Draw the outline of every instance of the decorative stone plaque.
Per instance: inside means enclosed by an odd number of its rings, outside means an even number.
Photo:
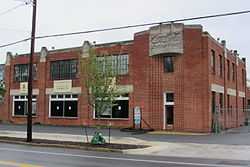
[[[53,91],[56,92],[61,92],[59,93],[67,92],[71,92],[72,86],[72,80],[57,80],[59,81],[54,81],[54,86]]]
[[[149,44],[150,48],[149,53],[150,56],[158,55],[168,53],[173,53],[182,54],[183,52],[183,29],[184,25],[179,23],[175,23],[177,24],[165,24],[153,27],[150,28],[150,35]]]
[[[28,82],[21,82],[20,85],[20,93],[23,94],[27,94],[28,92]]]

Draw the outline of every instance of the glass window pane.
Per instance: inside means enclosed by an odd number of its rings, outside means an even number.
[[[167,124],[168,124],[172,125],[174,122],[174,107],[171,105],[167,105],[165,106],[166,108],[165,107],[166,112],[166,116]]]
[[[61,93],[60,95],[59,93],[58,98],[62,99],[64,97]]]
[[[25,108],[25,102],[23,101],[15,101],[14,104],[14,115],[17,116],[24,116],[25,114],[25,110],[26,106]]]
[[[65,109],[64,116],[67,117],[77,117],[77,113],[78,105],[77,107],[78,101],[65,101]]]
[[[37,104],[36,101],[32,101],[32,115],[36,115],[37,108]]]
[[[166,102],[174,102],[174,93],[166,93]]]
[[[56,95],[51,95],[51,98],[55,99],[56,97]]]
[[[51,116],[54,117],[52,116],[57,116],[62,117],[63,115],[63,106],[64,104],[63,103],[65,102],[61,101],[51,101]]]
[[[18,82],[27,82],[28,80],[28,75],[29,71],[28,64],[16,64],[14,67],[14,80]],[[34,64],[33,67],[34,68],[33,71],[33,79],[36,79],[37,68],[36,66],[38,65]]]
[[[100,109],[99,113],[98,110],[98,100],[95,104],[95,108],[96,106],[95,111],[95,118],[111,118],[112,114],[112,110],[111,106],[108,105],[104,106],[105,104],[102,105],[101,103],[99,107],[101,108],[101,107],[104,109]]]
[[[72,97],[73,98],[78,98],[78,95],[77,94],[73,94]]]
[[[115,101],[116,106],[115,104],[112,108],[112,118],[128,118],[129,114],[129,101],[127,100],[118,100],[120,101]]]
[[[57,61],[51,62],[51,78],[52,80],[69,79],[74,79],[76,78],[77,70],[77,60],[61,60]]]
[[[69,98],[67,99],[71,98],[71,95],[67,94],[66,93],[65,98]]]
[[[164,59],[164,72],[173,72],[174,70],[173,58],[170,56],[165,56]]]

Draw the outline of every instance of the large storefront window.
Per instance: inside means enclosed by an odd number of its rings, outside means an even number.
[[[28,97],[26,96],[13,96],[13,116],[26,116],[28,111]],[[32,115],[36,115],[37,106],[36,97],[37,96],[33,96],[32,99]]]
[[[53,80],[60,80],[75,79],[77,74],[77,60],[58,60],[60,61],[55,61],[51,62],[50,71],[52,81]]]
[[[100,113],[99,118],[116,119],[124,119],[129,118],[129,99],[128,95],[124,95],[117,98],[116,99],[114,102],[114,105],[109,107],[106,107],[105,111],[101,112]],[[99,113],[95,112],[95,118],[98,118],[98,114]]]
[[[51,95],[50,98],[50,117],[68,118],[74,118],[78,116],[77,112],[78,110],[78,95],[72,94],[59,94],[57,95]]]

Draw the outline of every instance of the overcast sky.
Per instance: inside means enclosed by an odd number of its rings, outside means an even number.
[[[191,17],[229,12],[232,12],[250,9],[250,1],[246,0],[169,0],[38,0],[38,6],[37,29],[37,35],[43,35],[87,30],[105,28],[116,26],[128,25],[163,21]],[[208,31],[214,38],[226,39],[228,48],[239,52],[241,57],[246,57],[250,62],[250,39],[249,35],[250,25],[250,13],[243,15],[203,20],[185,22],[185,24],[202,24],[204,31]],[[32,6],[23,6],[2,16],[1,13],[22,3],[22,0],[0,0],[0,45],[25,38],[30,37]],[[37,40],[36,45],[36,49],[38,52],[43,45],[50,49],[54,47],[57,49],[66,47],[81,46],[84,40],[95,41],[98,43],[109,42],[133,39],[133,34],[139,31],[148,29],[148,27],[143,27],[117,31],[89,34],[74,36],[49,39]],[[25,43],[0,49],[0,63],[4,63],[7,51],[14,53],[24,53],[29,52],[30,42]],[[247,63],[248,74],[250,72],[250,63]]]

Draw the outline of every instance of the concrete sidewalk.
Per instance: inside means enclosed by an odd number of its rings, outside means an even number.
[[[158,142],[152,142],[150,143],[152,147],[141,149],[129,150],[125,150],[124,153],[129,154],[152,155],[156,156],[183,157],[197,158],[216,159],[240,160],[250,160],[250,146],[242,145],[230,145],[206,144],[184,143],[178,143]]]
[[[84,135],[76,135],[57,133],[41,133],[33,132],[33,139],[39,139],[50,140],[63,141],[82,142],[87,142],[87,137]],[[128,144],[143,145],[147,142],[146,141],[138,139],[131,137],[112,137],[111,135],[110,139],[112,143],[121,144]],[[26,138],[26,132],[20,131],[14,131],[0,130],[0,137],[7,137],[22,138]],[[104,136],[107,142],[109,140],[108,136]],[[93,136],[88,136],[89,140],[90,141]]]
[[[152,141],[144,140],[132,137],[111,137],[111,143],[126,144],[148,145],[152,147],[142,149],[138,149],[122,151],[126,154],[134,154],[147,155],[164,156],[185,157],[200,158],[218,159],[241,160],[250,160],[250,146],[244,145],[234,145],[212,144],[185,143],[174,143],[166,142]],[[41,139],[63,141],[82,142],[86,142],[86,137],[83,135],[76,135],[57,133],[41,133],[33,132],[33,139]],[[26,132],[20,131],[16,131],[0,130],[0,137],[9,137],[26,138]],[[107,136],[104,137],[108,140]],[[91,139],[91,136],[88,137]]]

